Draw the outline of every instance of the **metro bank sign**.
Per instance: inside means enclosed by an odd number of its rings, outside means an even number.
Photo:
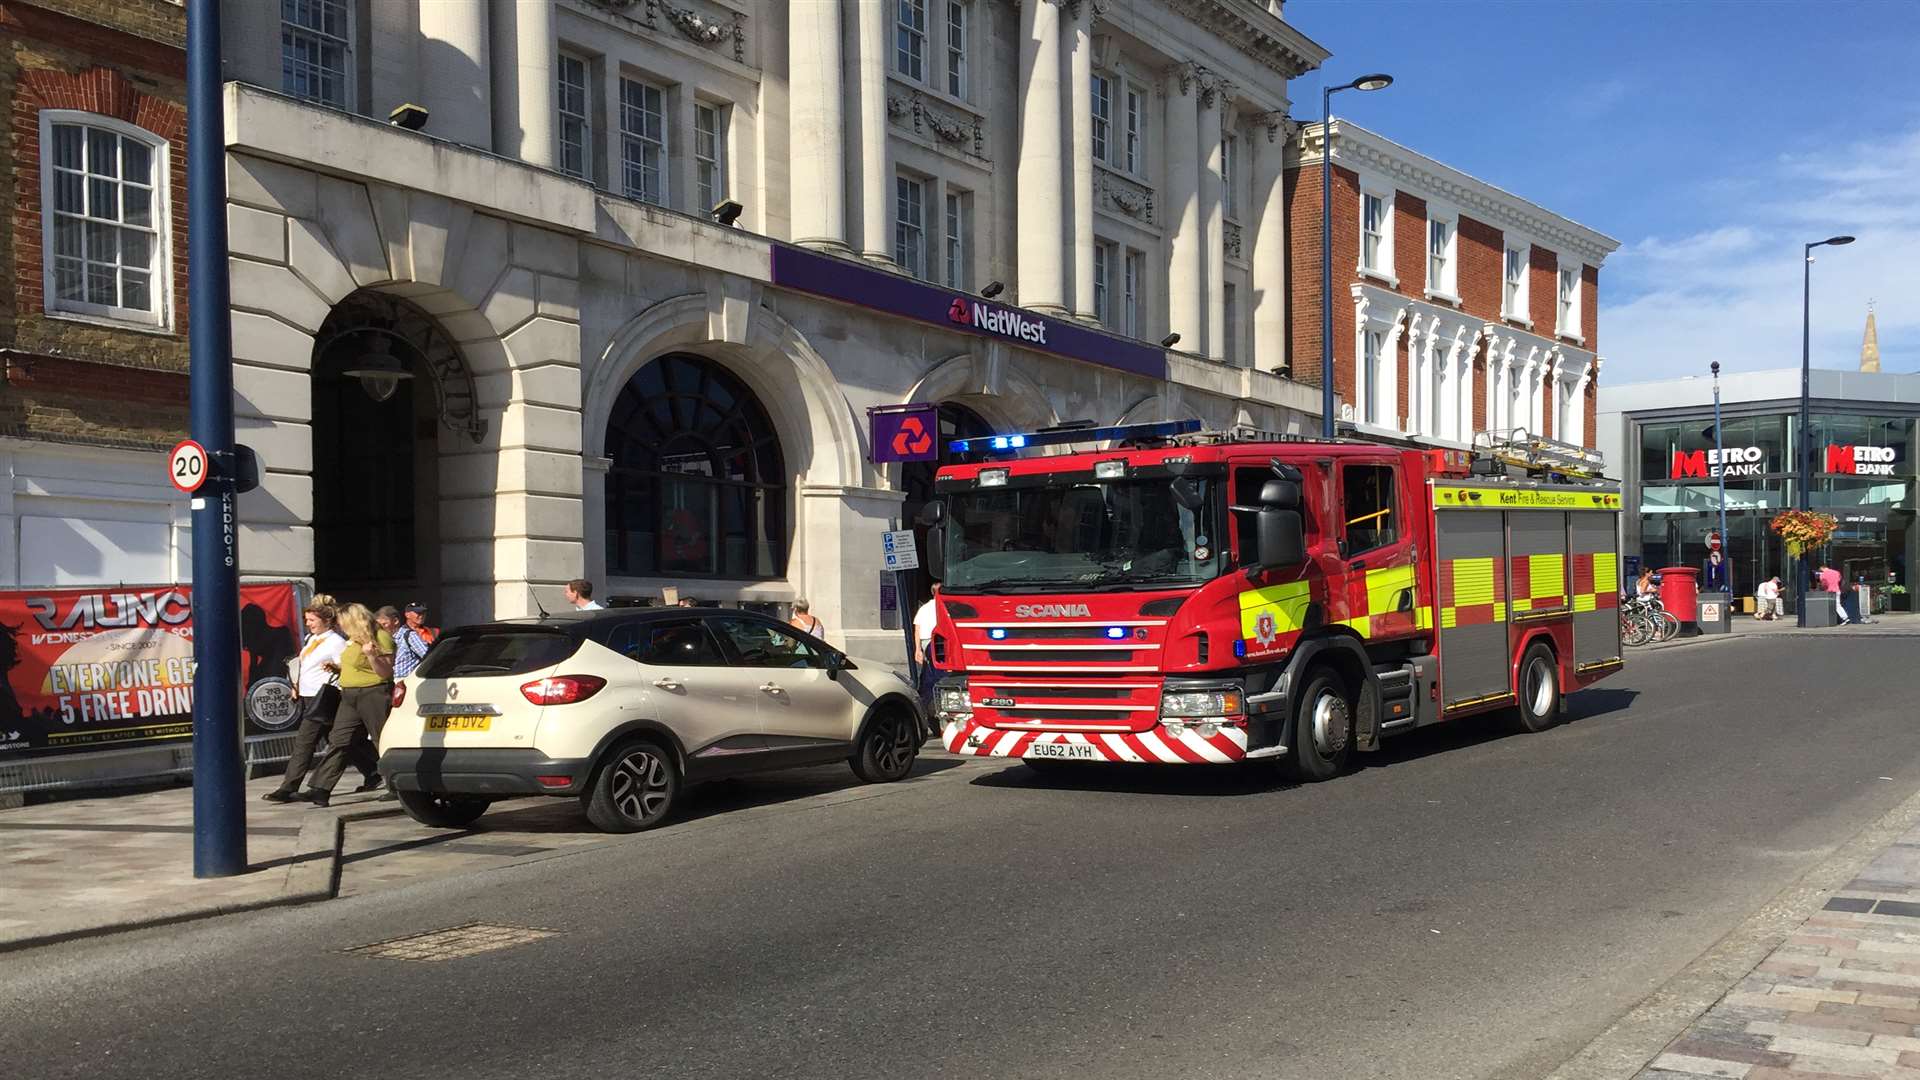
[[[1152,345],[1098,330],[1072,320],[1057,319],[1007,305],[993,303],[897,273],[783,244],[774,244],[771,257],[771,280],[777,286],[953,330],[1007,341],[1019,347],[1162,380],[1168,376],[1166,351]]]
[[[1896,459],[1896,450],[1891,447],[1883,447],[1831,444],[1826,447],[1825,460],[1825,472],[1833,474],[1868,475],[1892,476]]]
[[[1766,471],[1765,451],[1757,446],[1730,447],[1719,450],[1675,451],[1672,456],[1669,479],[1715,479],[1721,477],[1759,476]]]

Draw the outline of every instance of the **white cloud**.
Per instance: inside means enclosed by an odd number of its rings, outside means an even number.
[[[1769,169],[1710,185],[1693,196],[1701,230],[1679,237],[1648,236],[1627,244],[1609,260],[1601,279],[1601,353],[1608,361],[1606,378],[1616,384],[1704,371],[1712,359],[1735,371],[1798,366],[1801,341],[1801,244],[1836,234],[1857,234],[1853,246],[1816,249],[1812,275],[1812,358],[1815,366],[1849,368],[1857,364],[1868,299],[1877,300],[1877,324],[1886,370],[1913,370],[1920,337],[1920,200],[1914,199],[1920,171],[1920,129],[1825,149],[1786,153]],[[1676,189],[1667,198],[1688,198]]]

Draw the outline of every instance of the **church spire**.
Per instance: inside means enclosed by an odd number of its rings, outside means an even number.
[[[1870,299],[1860,359],[1860,372],[1880,372],[1881,368],[1874,309],[1874,303]]]

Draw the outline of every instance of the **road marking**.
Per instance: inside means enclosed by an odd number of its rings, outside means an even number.
[[[477,922],[436,930],[428,931],[349,948],[341,951],[389,959],[422,962],[437,962],[463,958],[508,948],[558,935],[557,930],[482,923]]]

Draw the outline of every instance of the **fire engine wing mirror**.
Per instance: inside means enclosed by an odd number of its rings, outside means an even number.
[[[1302,564],[1306,558],[1302,517],[1297,510],[1269,507],[1261,508],[1256,517],[1257,557],[1259,565],[1264,569],[1276,569]]]
[[[921,507],[916,516],[916,523],[929,528],[939,525],[945,518],[945,502],[937,499],[926,503]]]
[[[1298,482],[1284,479],[1266,480],[1262,485],[1260,495],[1260,503],[1264,507],[1288,510],[1297,510],[1301,504],[1301,488]]]
[[[943,578],[945,556],[944,545],[944,529],[937,526],[928,529],[926,539],[926,558],[922,568],[933,580],[938,581]]]

